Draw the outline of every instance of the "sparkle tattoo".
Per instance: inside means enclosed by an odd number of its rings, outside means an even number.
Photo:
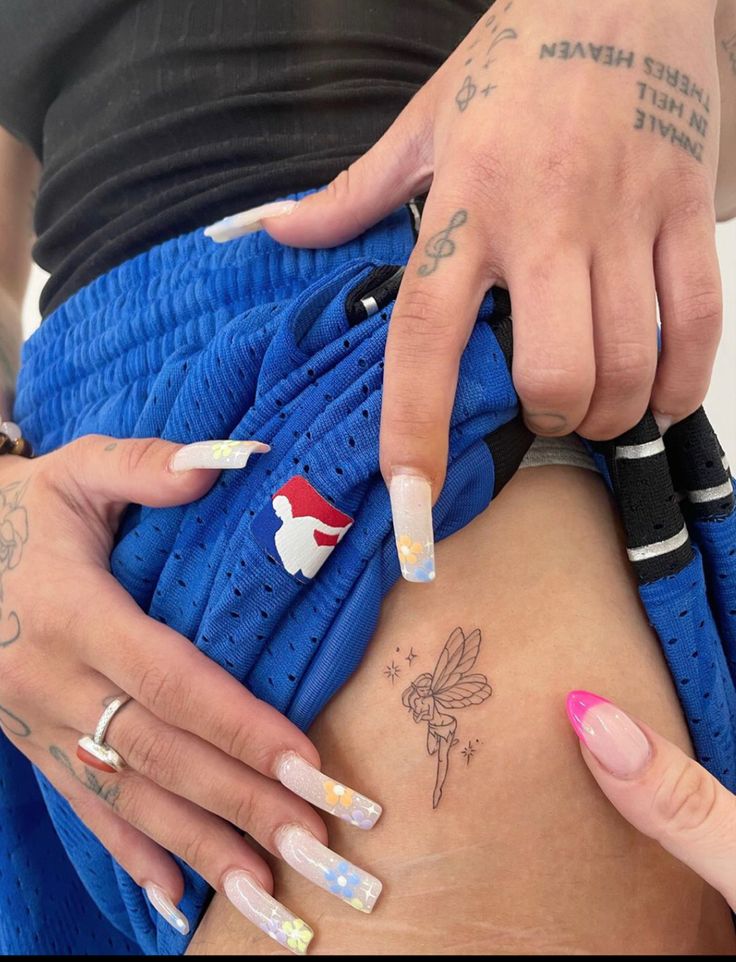
[[[467,211],[461,209],[452,215],[448,227],[434,234],[427,242],[425,246],[425,254],[430,260],[431,264],[422,264],[418,269],[418,274],[423,277],[434,273],[441,259],[447,258],[453,255],[456,249],[456,243],[450,238],[451,233],[466,223],[468,216]]]
[[[501,27],[494,12],[483,23],[484,31],[467,46],[468,55],[463,65],[474,71],[488,71],[494,61],[492,54],[496,47],[505,41],[518,39],[518,34],[513,27]],[[464,78],[461,86],[455,96],[455,102],[461,113],[465,112],[478,93],[486,98],[498,87],[478,72],[469,72]],[[513,5],[513,0],[504,7],[503,13],[507,13]],[[481,62],[476,65],[476,59]]]
[[[466,637],[462,629],[458,627],[452,632],[443,649],[432,674],[424,673],[418,676],[402,694],[402,703],[411,712],[415,723],[427,722],[427,751],[430,756],[437,755],[437,770],[433,796],[433,809],[438,807],[449,770],[449,757],[452,747],[459,742],[456,738],[457,722],[455,716],[445,713],[440,709],[458,709],[481,703],[491,696],[492,690],[485,675],[478,673],[470,674],[478,657],[481,640],[480,630],[476,629]],[[470,760],[466,754],[466,764]]]
[[[468,740],[466,746],[462,749],[461,753],[464,759],[465,759],[466,767],[469,766],[471,760],[475,755],[477,751],[478,739]]]
[[[28,519],[26,509],[21,503],[28,482],[14,482],[0,489],[0,604],[4,603],[4,594],[3,577],[6,571],[17,568],[22,558],[24,546],[28,539]],[[0,610],[0,648],[7,647],[17,641],[22,633],[18,614],[13,610],[6,613],[4,605]]]
[[[384,676],[391,681],[392,686],[398,677],[400,676],[401,670],[400,666],[396,665],[393,659],[392,659],[389,665],[386,666],[383,671]]]

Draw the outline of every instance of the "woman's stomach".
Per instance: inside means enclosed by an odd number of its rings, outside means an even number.
[[[322,755],[323,768],[381,802],[385,812],[373,831],[365,833],[330,819],[330,847],[383,881],[383,892],[372,915],[359,913],[315,887],[281,863],[273,862],[277,897],[316,929],[312,953],[356,954],[686,953],[733,952],[733,928],[725,902],[688,870],[626,824],[603,798],[580,758],[577,740],[564,717],[565,696],[570,689],[589,689],[611,698],[690,752],[688,732],[657,639],[647,624],[620,541],[612,507],[600,477],[574,467],[547,466],[519,473],[490,507],[466,528],[437,546],[437,581],[424,586],[399,582],[385,601],[379,626],[360,669],[323,712],[310,732]],[[189,951],[266,953],[273,947],[218,895]]]

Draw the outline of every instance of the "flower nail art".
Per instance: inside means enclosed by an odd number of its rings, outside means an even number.
[[[397,546],[398,552],[401,561],[408,565],[416,565],[424,552],[421,544],[411,539],[408,535],[402,534],[398,539]]]
[[[373,827],[382,813],[382,807],[375,802],[341,783],[327,777],[295,752],[287,752],[280,758],[276,768],[276,775],[283,785],[315,806],[362,829],[369,829]]]
[[[221,469],[240,469],[246,466],[250,456],[255,453],[267,453],[270,449],[269,445],[257,441],[225,439],[220,440],[196,442],[185,446],[175,453],[171,460],[170,465],[172,471],[179,472],[194,469],[210,468]]]
[[[276,837],[276,845],[283,859],[293,868],[310,881],[344,900],[347,904],[367,914],[372,911],[382,889],[382,883],[372,875],[352,864],[325,846],[310,832],[298,825],[287,825],[282,828]]]
[[[351,870],[351,866],[345,861],[341,861],[335,869],[327,869],[324,874],[325,879],[331,892],[349,901],[354,898],[354,889],[360,882],[360,878],[355,872]]]
[[[397,471],[392,477],[390,485],[390,497],[398,559],[402,576],[410,582],[432,582],[435,577],[434,544],[432,516],[431,486],[428,480],[418,475]]]
[[[325,781],[325,798],[328,805],[349,807],[352,803],[353,795],[352,791],[339,783],[335,783],[330,781]]]
[[[286,921],[282,923],[282,930],[288,947],[294,951],[301,954],[306,953],[308,947],[313,937],[313,932],[301,919],[297,918],[291,921]]]
[[[296,954],[305,954],[314,935],[313,931],[302,919],[295,916],[284,906],[267,893],[251,873],[241,870],[232,870],[223,878],[223,888],[228,899],[243,915],[255,924],[267,935]]]

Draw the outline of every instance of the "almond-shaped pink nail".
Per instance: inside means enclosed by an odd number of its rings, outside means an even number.
[[[568,693],[566,706],[568,717],[578,737],[605,769],[614,776],[622,778],[634,777],[645,768],[651,757],[651,745],[642,731],[618,706],[591,692],[578,690]]]

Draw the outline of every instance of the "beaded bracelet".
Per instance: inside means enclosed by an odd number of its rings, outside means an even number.
[[[0,424],[0,455],[9,454],[27,458],[33,457],[33,452],[30,443],[22,437],[19,426],[13,422],[9,421],[2,421]]]

